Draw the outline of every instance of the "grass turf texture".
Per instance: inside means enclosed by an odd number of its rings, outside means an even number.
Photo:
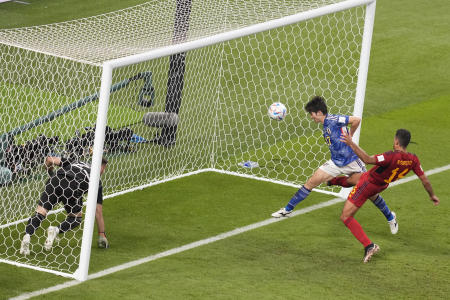
[[[199,298],[230,299],[236,298],[255,299],[348,299],[348,297],[361,299],[394,298],[444,298],[449,292],[449,265],[444,263],[449,253],[449,240],[446,234],[446,210],[450,207],[446,202],[441,208],[433,207],[424,195],[419,181],[408,185],[398,186],[384,194],[399,215],[401,233],[395,236],[391,235],[383,216],[369,202],[361,211],[357,217],[365,227],[367,232],[382,248],[380,254],[368,265],[361,264],[362,249],[339,220],[340,204],[263,228],[219,242],[131,269],[83,284],[83,295],[88,298],[95,297],[101,286],[110,285],[109,291],[101,295],[115,297],[164,299],[195,299]],[[175,238],[185,240],[195,231],[195,223],[210,216],[196,217],[182,216],[192,226],[183,230],[176,238],[172,234],[180,224],[165,224],[171,228],[166,243]],[[237,223],[242,218],[251,221],[253,214],[243,216],[230,211],[229,207],[222,207],[228,211],[228,215],[218,214],[213,218],[221,226],[211,226],[233,228],[230,219]],[[46,296],[52,299],[78,295],[79,286]],[[448,173],[432,176],[433,183],[443,186]],[[265,197],[261,204],[270,208],[269,197]],[[227,197],[227,200],[245,209],[245,206]],[[151,222],[163,218],[156,213]],[[441,193],[441,197],[449,197],[449,192]],[[206,232],[208,228],[201,228],[199,232]],[[436,242],[436,235],[444,237]],[[264,210],[257,208],[254,213]],[[416,210],[411,210],[411,205],[415,206]],[[431,215],[434,221],[428,222]],[[217,210],[212,208],[211,215]],[[353,284],[356,278],[359,283]],[[324,198],[320,196],[313,199]]]
[[[366,204],[357,217],[372,238],[382,246],[382,253],[369,265],[365,266],[360,263],[362,252],[359,245],[338,219],[341,205],[337,205],[206,246],[82,284],[83,297],[172,298],[339,298],[343,295],[355,298],[445,298],[449,291],[449,264],[445,262],[449,254],[450,244],[446,230],[449,193],[444,188],[448,172],[430,177],[437,193],[443,202],[439,208],[432,207],[419,182],[408,183],[385,192],[384,196],[391,208],[399,214],[400,230],[398,236],[391,236],[383,218],[370,204]],[[450,23],[442,12],[448,5],[447,1],[435,1],[432,6],[423,4],[419,1],[378,1],[361,144],[371,155],[391,148],[394,130],[399,127],[410,128],[417,145],[411,145],[409,150],[418,154],[426,170],[448,164],[449,142],[447,138],[450,125],[445,116],[449,113],[450,89],[445,79],[449,77],[449,71],[444,66],[449,64],[449,37],[443,34]],[[203,174],[107,201],[104,210],[112,247],[107,252],[94,248],[91,260],[91,273],[140,257],[149,255],[267,218],[270,213],[285,203],[296,190],[224,176]],[[60,283],[66,279],[47,274],[0,264],[1,299]],[[55,7],[54,21],[80,17],[79,10],[73,8],[74,15],[68,16],[67,6]],[[80,286],[44,296],[50,298],[60,298],[81,293]],[[315,193],[302,205],[306,206],[330,198]],[[140,214],[141,218],[124,217],[124,211]],[[50,23],[51,17],[42,22],[31,20],[28,25]],[[31,9],[20,5],[20,12],[27,16]],[[36,5],[50,5],[50,1],[36,1]],[[93,8],[89,15],[100,13],[99,8]],[[17,6],[17,3],[7,3],[1,8]],[[170,199],[173,206],[168,208],[166,204]],[[350,285],[359,277],[358,284]]]
[[[343,299],[348,297],[365,299],[378,298],[443,298],[449,291],[449,265],[444,263],[449,253],[450,241],[446,232],[446,212],[450,206],[444,201],[441,207],[432,207],[419,182],[416,181],[387,190],[384,195],[391,207],[399,214],[400,233],[392,237],[384,217],[368,202],[356,216],[371,238],[382,246],[382,251],[369,265],[361,264],[362,248],[339,220],[340,204],[326,208],[234,237],[82,284],[83,298],[105,297],[138,299],[142,298],[161,299],[200,298],[293,299],[304,298]],[[110,222],[112,246],[108,251],[93,249],[91,273],[130,260],[159,252],[261,220],[267,216],[280,197],[287,198],[294,191],[290,188],[282,188],[253,181],[214,174],[202,174],[155,187],[146,193],[134,193],[131,202],[129,197],[118,197],[110,200],[104,211],[110,220],[120,219],[124,210],[133,210],[135,218],[120,222]],[[80,295],[80,285],[44,296],[50,299]],[[448,172],[430,177],[435,186],[444,186]],[[166,203],[167,199],[175,199],[179,194],[188,195],[175,203],[168,214]],[[313,194],[306,205],[326,200],[326,195]],[[441,198],[448,198],[449,192],[438,188]],[[267,197],[272,190],[277,189],[277,196]],[[39,273],[33,275],[45,278],[49,275]],[[252,198],[259,202],[241,201]],[[358,284],[349,286],[358,277]],[[62,281],[58,277],[52,284]]]

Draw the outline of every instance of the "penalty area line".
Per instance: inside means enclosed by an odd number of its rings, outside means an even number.
[[[143,258],[129,262],[88,275],[87,280],[95,279],[146,263],[162,258],[183,252],[195,248],[212,243],[256,229],[274,223],[286,220],[296,216],[304,214],[345,201],[345,199],[339,198],[333,198],[333,199],[303,208],[296,211],[286,218],[272,218],[242,227],[211,237],[197,241]],[[75,280],[71,280],[51,287],[23,294],[13,298],[9,300],[21,300],[50,293],[81,284],[83,282]],[[445,166],[426,171],[425,174],[428,176],[450,170],[450,164]],[[416,175],[398,180],[390,185],[389,188],[418,179]]]

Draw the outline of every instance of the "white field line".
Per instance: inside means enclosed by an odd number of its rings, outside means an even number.
[[[296,211],[291,214],[289,218],[272,218],[245,226],[208,238],[194,242],[146,257],[103,270],[99,272],[89,275],[87,280],[95,279],[120,271],[133,267],[165,257],[176,254],[201,246],[205,245],[234,236],[245,232],[278,222],[322,208],[346,201],[342,198],[334,198],[334,199],[304,208]],[[80,281],[72,280],[64,283],[47,288],[23,294],[13,298],[9,300],[21,300],[42,295],[77,285],[83,283]],[[427,176],[450,170],[450,164],[442,167],[433,169],[425,172]],[[390,187],[409,182],[419,178],[415,175],[398,180],[389,186]]]

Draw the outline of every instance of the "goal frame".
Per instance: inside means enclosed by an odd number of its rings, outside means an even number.
[[[371,45],[375,14],[376,0],[349,0],[342,2],[307,11],[262,23],[196,40],[168,46],[143,53],[104,62],[102,66],[102,74],[97,123],[94,142],[91,175],[91,182],[89,186],[79,268],[73,277],[81,281],[87,280],[95,215],[95,206],[100,173],[101,160],[109,101],[110,89],[112,82],[112,73],[114,69],[131,65],[142,62],[188,51],[261,32],[296,23],[360,6],[366,5],[364,25],[356,91],[354,110],[353,115],[362,117],[370,54]],[[182,175],[183,177],[202,172],[210,171],[267,181],[290,186],[299,187],[290,183],[268,179],[210,168],[212,169],[204,169]],[[331,192],[314,189],[317,191],[343,197],[348,193],[348,189],[343,189],[338,194]],[[122,194],[167,181],[166,180],[120,192]],[[353,136],[354,141],[359,143],[361,125]],[[177,176],[168,180],[176,179],[181,176]]]
[[[8,263],[75,279],[79,281],[84,281],[88,279],[88,275],[95,217],[96,203],[100,177],[100,172],[110,96],[110,90],[112,83],[113,71],[118,68],[124,67],[151,60],[169,56],[209,46],[285,26],[357,7],[365,6],[364,24],[356,87],[355,103],[353,109],[353,115],[362,117],[367,79],[376,5],[376,0],[346,0],[341,2],[302,12],[292,15],[230,31],[199,39],[163,47],[139,54],[106,61],[101,64],[101,82],[94,140],[89,188],[87,197],[83,231],[78,269],[72,274],[0,259],[0,262]],[[214,172],[243,177],[299,188],[296,184],[279,180],[275,180],[252,175],[218,169],[213,162],[212,167],[198,170],[114,193],[105,197],[110,198],[176,179],[204,172]],[[313,190],[343,198],[347,196],[349,189],[343,189],[338,193],[317,189]],[[359,143],[361,125],[352,137],[355,142]]]

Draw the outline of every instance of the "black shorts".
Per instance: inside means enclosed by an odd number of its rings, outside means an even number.
[[[52,210],[54,206],[59,202],[63,204],[65,209],[67,213],[77,214],[77,213],[81,212],[83,204],[82,200],[83,196],[83,192],[79,189],[79,184],[75,178],[68,177],[57,174],[56,176],[52,176],[46,183],[45,189],[40,198],[39,205],[43,207],[48,211]]]

